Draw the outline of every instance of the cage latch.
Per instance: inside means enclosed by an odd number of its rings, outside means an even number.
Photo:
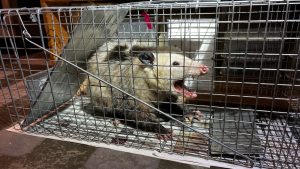
[[[31,38],[32,37],[26,28],[24,24],[22,19],[18,10],[16,10],[16,12],[19,18],[21,24],[24,30],[22,31],[23,35],[27,38]]]

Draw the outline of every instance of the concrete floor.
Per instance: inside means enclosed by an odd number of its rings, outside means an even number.
[[[103,148],[97,148],[90,146],[74,143],[42,138],[20,134],[9,132],[3,129],[0,133],[0,169],[45,169],[43,168],[52,169],[73,169],[77,168],[96,169],[203,169],[202,167],[194,166],[150,157],[122,152]]]

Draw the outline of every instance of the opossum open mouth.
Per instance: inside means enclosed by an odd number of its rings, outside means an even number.
[[[190,90],[186,85],[185,87],[184,80],[178,80],[174,82],[174,87],[176,92],[182,94],[186,97],[191,98],[196,98],[197,96],[197,94],[195,90],[194,92],[191,88]]]

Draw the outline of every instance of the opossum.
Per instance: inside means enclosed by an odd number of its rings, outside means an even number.
[[[92,74],[97,75],[113,85],[138,98],[143,100],[166,113],[182,115],[183,110],[177,103],[185,98],[193,98],[197,97],[197,93],[187,88],[184,84],[185,77],[205,75],[208,71],[208,67],[184,56],[180,50],[172,47],[158,47],[135,41],[131,42],[113,41],[113,40],[98,48],[98,49],[89,60],[87,66],[87,70]],[[141,103],[92,77],[89,77],[85,82],[88,87],[84,90],[91,96],[91,100],[90,104],[95,110],[97,115],[122,119],[126,125],[146,131],[158,133],[158,138],[166,140],[172,138],[172,131],[162,126],[159,122],[162,120],[168,120],[163,115]]]

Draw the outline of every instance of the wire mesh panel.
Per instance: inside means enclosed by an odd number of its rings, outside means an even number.
[[[104,6],[15,9],[1,10],[1,106],[9,113],[11,121],[22,131],[41,135],[62,137],[99,143],[117,144],[132,148],[153,150],[220,161],[248,167],[277,168],[300,168],[299,149],[299,93],[300,86],[298,74],[299,47],[300,3],[295,1],[251,1],[247,2],[231,1],[219,2],[153,2],[124,4],[113,6]]]

